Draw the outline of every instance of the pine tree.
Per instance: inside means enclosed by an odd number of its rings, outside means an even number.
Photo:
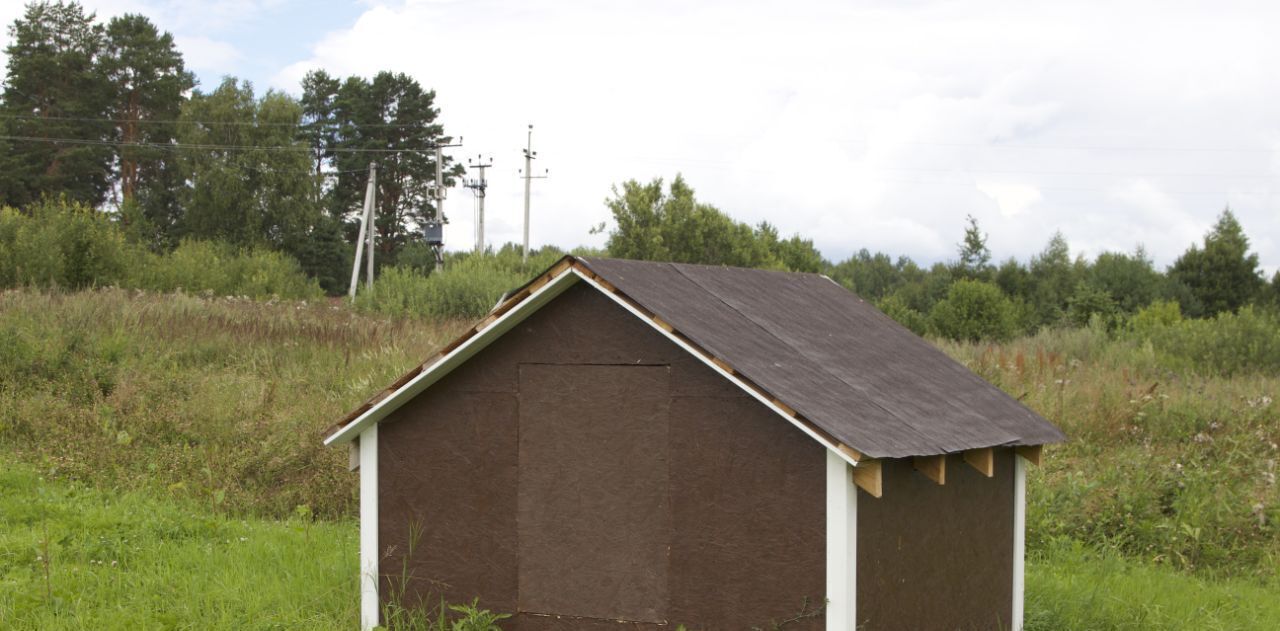
[[[108,119],[113,93],[100,62],[105,46],[104,29],[77,2],[33,2],[8,30],[12,41],[6,49],[8,60],[3,101],[4,135],[15,137],[0,158],[0,203],[20,207],[29,205],[44,195],[66,195],[69,199],[95,206],[104,201],[111,186],[112,147],[106,142],[112,139],[112,127]]]
[[[144,219],[159,232],[162,240],[172,233],[180,214],[177,191],[181,186],[174,149],[156,146],[170,144],[176,137],[176,126],[173,122],[179,117],[186,93],[195,86],[193,75],[185,69],[182,55],[176,48],[171,34],[160,32],[146,17],[139,15],[124,15],[111,20],[106,28],[106,51],[102,63],[106,75],[111,84],[113,98],[109,111],[114,127],[113,139],[122,143],[117,149],[115,160],[122,206],[137,205]],[[122,213],[122,219],[130,217],[130,213]]]
[[[1193,297],[1201,303],[1206,315],[1236,310],[1254,300],[1263,289],[1265,281],[1260,273],[1258,255],[1249,253],[1249,240],[1233,213],[1227,208],[1222,212],[1214,226],[1204,237],[1202,248],[1194,244],[1174,263],[1169,272],[1170,277],[1186,286]]]
[[[987,246],[987,235],[982,233],[975,217],[969,215],[965,218],[967,223],[962,243],[958,244],[959,255],[958,270],[959,275],[966,278],[983,279],[990,275],[990,267],[991,253]]]

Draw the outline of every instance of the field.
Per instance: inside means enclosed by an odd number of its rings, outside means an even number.
[[[270,302],[105,290],[55,294],[23,290],[0,295],[0,627],[21,629],[136,628],[350,628],[355,621],[356,571],[355,479],[345,468],[346,453],[320,447],[322,432],[333,420],[461,329],[464,322],[377,318],[326,303]],[[1029,472],[1028,629],[1272,629],[1280,622],[1280,488],[1276,483],[1280,453],[1280,377],[1246,370],[1200,372],[1140,341],[1088,328],[1046,332],[1002,345],[942,344],[943,349],[1065,428],[1073,441],[1047,450],[1044,465]]]

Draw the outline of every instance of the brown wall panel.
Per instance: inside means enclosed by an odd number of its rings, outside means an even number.
[[[645,622],[666,621],[668,593],[667,559],[670,530],[667,478],[668,367],[662,366],[567,365],[528,364],[520,366],[520,412],[518,520],[519,562],[519,611]]]
[[[1013,456],[1011,448],[995,450],[995,477],[985,478],[956,455],[947,456],[946,484],[941,487],[913,469],[910,459],[883,461],[883,498],[876,499],[859,490],[858,500],[856,613],[859,623],[869,630],[902,629],[979,630],[1008,628],[1012,607],[1013,519]]]
[[[442,597],[455,602],[481,596],[486,607],[513,612],[515,606],[517,550],[515,515],[517,475],[516,458],[517,400],[511,394],[463,394],[429,390],[396,412],[396,420],[379,425],[379,548],[392,553],[381,561],[382,588],[394,590],[404,576],[412,577],[409,593],[436,603]],[[412,557],[406,559],[412,528],[422,530]]]
[[[648,606],[651,619],[669,620],[671,624],[631,623],[592,618],[604,610],[581,610],[584,602],[552,603],[561,617],[520,614],[502,626],[509,631],[651,631],[684,622],[692,631],[747,628],[797,613],[805,595],[821,600],[824,591],[825,457],[821,447],[641,321],[585,284],[571,288],[380,425],[380,536],[383,549],[403,550],[409,523],[419,519],[427,533],[408,569],[419,579],[412,587],[434,601],[442,594],[456,602],[479,596],[483,607],[514,613],[530,594],[519,591],[522,568],[517,521],[518,493],[537,471],[520,472],[520,417],[528,412],[518,397],[546,393],[539,404],[549,409],[564,404],[562,415],[578,438],[552,444],[582,465],[580,452],[619,448],[615,434],[594,435],[572,421],[638,406],[608,402],[609,379],[588,388],[521,384],[522,364],[599,364],[616,370],[667,371],[667,424],[640,421],[615,429],[632,444],[648,446],[646,453],[620,454],[611,462],[594,463],[598,473],[612,470],[622,458],[640,461],[623,466],[640,486],[633,490],[654,500],[662,489],[669,507],[658,512],[667,522],[666,594],[621,604],[633,610]],[[595,479],[564,485],[591,500]],[[399,552],[382,561],[384,574],[401,574]],[[669,453],[658,480],[644,459]],[[661,389],[657,384],[634,391],[636,396]],[[551,498],[552,508],[567,509],[562,498]],[[585,469],[564,472],[581,477]],[[554,566],[563,570],[572,558]],[[644,566],[657,572],[651,559]]]
[[[753,399],[743,396],[734,398],[675,398],[671,410],[671,482],[673,521],[671,560],[671,622],[695,629],[735,630],[761,627],[799,613],[806,597],[811,605],[820,607],[825,597],[825,449]],[[786,627],[798,631],[824,628],[820,617]]]

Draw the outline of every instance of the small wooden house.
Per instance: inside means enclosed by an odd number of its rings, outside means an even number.
[[[1041,445],[1065,438],[1054,426],[831,280],[818,275],[704,266],[568,257],[504,299],[482,322],[342,420],[325,442],[351,445],[360,480],[362,626],[377,625],[381,604],[479,600],[482,607],[514,614],[503,628],[524,631],[570,630],[746,629],[796,617],[788,629],[1019,629],[1022,615],[1025,462],[1038,462]]]

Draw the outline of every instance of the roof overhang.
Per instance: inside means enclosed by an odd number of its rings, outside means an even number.
[[[403,378],[388,391],[365,404],[365,409],[328,436],[324,445],[338,445],[351,442],[367,427],[380,421],[472,357],[573,285],[582,282],[594,288],[730,382],[850,464],[856,466],[865,459],[862,454],[834,439],[801,417],[793,410],[700,348],[653,314],[647,312],[585,266],[570,256],[563,259],[542,276],[514,292],[513,296],[502,303],[487,317],[422,367],[408,379]]]

